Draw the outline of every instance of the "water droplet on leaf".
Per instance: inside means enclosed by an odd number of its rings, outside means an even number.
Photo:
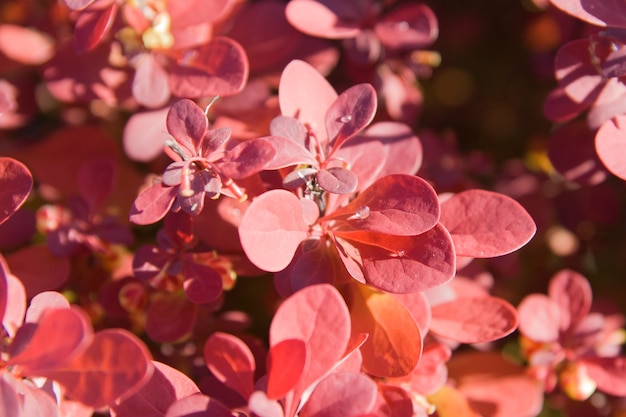
[[[357,210],[355,214],[356,218],[361,219],[366,219],[370,214],[370,210],[368,206],[360,206]]]
[[[340,122],[345,123],[347,123],[351,121],[352,120],[352,116],[350,115],[345,115],[340,118]]]
[[[398,250],[396,254],[398,258],[399,257],[403,257],[405,255],[405,251],[403,250]]]

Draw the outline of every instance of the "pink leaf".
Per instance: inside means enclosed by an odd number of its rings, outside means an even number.
[[[119,8],[118,3],[114,2],[110,6],[99,8],[91,8],[78,14],[74,32],[74,46],[78,52],[87,52],[96,47],[109,32],[114,22]]]
[[[361,30],[356,22],[350,22],[343,20],[332,10],[325,5],[318,1],[312,0],[299,0],[288,3],[285,11],[288,21],[295,27],[302,32],[315,37],[320,37],[332,39],[340,39],[353,38],[357,36]]]
[[[312,383],[331,369],[342,357],[347,347],[350,336],[350,316],[344,300],[336,289],[327,283],[307,287],[291,296],[282,303],[275,314],[270,329],[270,349],[286,340],[298,339],[303,341],[309,354],[306,370],[299,381],[295,389],[302,390],[308,387]]]
[[[272,272],[280,271],[289,265],[299,244],[307,237],[308,227],[303,218],[299,199],[291,193],[283,190],[271,190],[254,199],[243,216],[239,229],[239,233],[243,249],[251,262],[261,269]]]
[[[542,294],[530,294],[524,298],[518,307],[519,323],[519,331],[525,336],[537,342],[553,342],[558,340],[561,317],[561,313],[559,305],[552,299]]]
[[[200,149],[205,134],[208,128],[208,120],[206,115],[196,103],[188,99],[183,99],[176,102],[170,109],[167,115],[166,124],[168,132],[178,143],[186,148],[190,155],[196,155]]]
[[[16,352],[14,345],[11,359],[7,363],[19,367],[24,375],[35,376],[41,376],[46,372],[65,365],[84,350],[91,343],[92,333],[91,324],[86,314],[78,308],[50,308],[44,312],[28,340],[28,344],[24,346],[20,339],[25,336],[32,330],[28,327],[22,327],[17,333],[14,344],[23,348]]]
[[[11,24],[0,24],[0,52],[7,57],[22,64],[31,65],[39,65],[44,63],[50,59],[54,54],[54,42],[50,37],[36,30]]]
[[[248,398],[254,390],[254,374],[256,369],[254,356],[246,344],[236,337],[222,332],[216,332],[211,335],[205,343],[203,352],[206,363],[209,369],[216,378],[227,386],[240,394],[244,398]]]
[[[130,221],[136,224],[145,225],[154,223],[162,219],[170,209],[175,199],[178,192],[178,187],[168,187],[159,182],[149,187],[139,194],[132,206],[129,217]]]
[[[276,150],[270,141],[261,138],[242,141],[234,147],[228,150],[224,157],[222,164],[220,168],[226,176],[235,179],[245,178],[257,173],[264,169],[267,164],[273,159],[276,154]]]
[[[266,169],[271,170],[277,169],[300,164],[317,165],[318,163],[311,153],[301,144],[290,138],[278,136],[269,136],[263,138],[271,143],[276,150],[276,154],[266,167]]]
[[[414,236],[433,228],[439,220],[439,201],[433,188],[424,180],[419,177],[405,174],[397,174],[384,177],[375,182],[361,193],[347,205],[326,216],[327,220],[338,219],[344,219],[356,230],[364,230],[392,235],[405,236]]]
[[[134,113],[125,124],[123,134],[123,143],[125,154],[134,161],[143,162],[147,162],[153,160],[163,152],[163,145],[168,136],[166,132],[166,118],[169,108],[165,108],[156,110],[139,112]]]
[[[211,41],[196,48],[186,51],[175,66],[171,67],[169,81],[172,93],[180,97],[194,98],[217,95],[222,96],[232,95],[242,90],[248,77],[249,66],[245,52],[239,44],[230,38],[222,37],[215,37]]]
[[[70,303],[61,293],[54,291],[45,291],[34,296],[31,300],[25,316],[25,323],[38,323],[47,309],[52,308],[70,308]]]
[[[280,399],[293,389],[304,373],[307,365],[307,351],[306,344],[303,340],[297,339],[285,339],[271,347],[268,353],[267,360],[268,379],[267,394],[268,398],[275,399]]]
[[[134,334],[122,329],[105,329],[95,334],[92,343],[78,356],[69,363],[58,369],[45,372],[44,376],[51,378],[63,385],[69,398],[95,408],[99,408],[110,404],[119,398],[127,398],[132,395],[144,385],[151,377],[153,370],[148,349]]]
[[[548,292],[550,298],[556,302],[560,309],[560,330],[565,331],[582,321],[588,314],[590,310],[592,301],[592,291],[589,283],[585,277],[575,271],[567,270],[562,270],[553,276],[550,282]]]
[[[456,259],[451,237],[445,228],[439,224],[427,232],[417,236],[395,236],[370,233],[358,237],[367,237],[371,240],[364,239],[359,242],[351,241],[360,253],[366,280],[371,285],[382,290],[395,293],[408,293],[426,290],[442,284],[450,280],[454,276]],[[346,239],[353,239],[355,235],[346,235]],[[336,231],[336,236],[343,236]]]
[[[349,88],[338,96],[326,113],[325,118],[325,124],[330,142],[330,146],[334,149],[341,147],[344,142],[366,127],[372,120],[376,112],[377,104],[377,97],[376,90],[369,84],[359,84]]]
[[[317,172],[316,178],[319,186],[326,191],[337,194],[351,194],[356,190],[358,183],[358,178],[351,170],[340,167],[332,167],[327,169],[322,169]]]
[[[69,8],[73,10],[80,10],[85,8],[91,4],[96,0],[64,0],[64,2],[68,7]]]
[[[191,379],[181,372],[169,366],[162,363],[153,361],[154,371],[152,375],[145,385],[137,392],[129,398],[120,401],[116,401],[111,407],[111,413],[113,417],[129,417],[146,416],[163,417],[170,406],[178,400],[200,392],[197,386]]]
[[[622,28],[626,27],[626,8],[623,3],[616,1],[612,1],[606,2],[602,0],[549,0],[553,5],[575,17],[591,24],[604,27],[609,26]]]
[[[626,148],[624,138],[624,129],[626,129],[626,116],[618,116],[605,122],[596,133],[595,140],[595,148],[600,159],[609,171],[621,179],[626,180],[626,168],[623,162],[626,157]]]
[[[23,325],[26,309],[27,296],[23,283],[18,278],[11,274],[6,276],[6,292],[7,302],[6,309],[3,316],[0,308],[0,321],[9,338],[14,338],[18,329]],[[3,294],[2,287],[3,283],[0,283],[0,294]],[[4,273],[0,272],[0,276]],[[3,268],[0,265],[0,270]]]
[[[0,157],[0,223],[2,223],[16,211],[24,202],[28,196],[32,187],[33,183],[32,175],[26,166],[20,162],[12,158],[6,157]]]
[[[442,204],[441,222],[450,232],[458,256],[464,256],[482,258],[499,256],[515,251],[527,243],[535,235],[536,227],[532,218],[521,205],[511,198],[502,194],[481,190],[468,190],[455,195]]]
[[[284,417],[284,413],[281,405],[278,401],[270,399],[267,396],[263,391],[255,391],[249,398],[248,406],[251,411],[256,415],[260,417]]]
[[[311,127],[315,132],[320,143],[325,146],[328,140],[324,127],[325,116],[328,109],[337,98],[337,94],[330,84],[316,69],[306,62],[298,60],[292,60],[284,69],[281,76],[279,87],[279,102],[282,115],[296,118],[302,123]]]
[[[514,331],[517,327],[518,321],[516,309],[504,300],[496,297],[484,296],[486,297],[462,297],[450,302],[443,303],[432,307],[432,318],[430,330],[435,334],[463,343],[480,343],[493,341],[504,337]]]
[[[218,417],[232,417],[233,415],[230,409],[217,400],[202,394],[192,394],[173,403],[167,410],[164,417],[191,417],[195,416]]]
[[[135,73],[132,84],[132,93],[137,102],[149,108],[158,108],[164,106],[168,101],[170,97],[170,90],[168,80],[168,74],[157,59],[155,55],[151,53],[145,53],[138,57]]]
[[[325,378],[317,385],[308,401],[302,409],[299,415],[303,417],[334,417],[357,416],[366,414],[372,411],[376,401],[377,389],[376,383],[370,378],[364,374],[348,372],[334,373]]]

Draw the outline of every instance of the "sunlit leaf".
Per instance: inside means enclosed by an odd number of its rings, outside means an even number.
[[[369,333],[369,339],[361,348],[363,359],[363,368],[366,372],[379,377],[397,377],[406,375],[414,369],[420,359],[422,348],[422,334],[414,319],[408,311],[399,301],[389,294],[372,291],[362,286],[353,292],[353,299],[350,311],[352,323],[352,333]]]
[[[209,369],[215,377],[230,388],[241,394],[243,398],[248,398],[252,393],[254,389],[254,374],[256,367],[254,357],[252,353],[245,343],[236,337],[222,332],[215,332],[207,340],[204,346],[203,352],[205,360]]]
[[[502,194],[477,189],[466,191],[456,194],[441,205],[441,222],[449,231],[453,240],[457,255],[480,258],[500,256],[515,251],[527,243],[535,235],[536,227],[532,218],[520,204],[511,198]]]
[[[247,256],[257,267],[270,272],[280,271],[289,265],[299,244],[307,237],[309,227],[304,220],[299,200],[295,195],[284,190],[273,190],[263,194],[252,201],[242,219],[239,229],[239,234],[242,246]]]
[[[0,157],[0,223],[4,222],[10,216],[23,204],[30,192],[33,184],[33,179],[30,172],[26,166],[20,162],[12,158],[6,157]]]

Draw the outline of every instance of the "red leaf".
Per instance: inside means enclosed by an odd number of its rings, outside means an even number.
[[[480,343],[493,341],[504,337],[517,329],[518,321],[516,309],[504,300],[496,297],[484,296],[486,297],[462,297],[450,302],[443,303],[432,307],[432,318],[430,330],[435,334],[463,343]]]
[[[364,286],[359,286],[358,290],[353,292],[353,302],[351,306],[352,334],[366,333],[370,335],[368,341],[360,348],[363,356],[363,368],[366,372],[379,377],[397,377],[407,375],[415,368],[421,355],[423,341],[421,332],[414,319],[405,307],[390,294],[373,291]]]
[[[174,137],[177,142],[188,150],[190,156],[198,154],[201,148],[203,139],[208,128],[208,120],[206,115],[196,103],[188,99],[183,99],[176,102],[170,109],[167,115],[166,122],[167,129],[170,135]]]
[[[242,141],[226,153],[220,167],[223,173],[228,177],[235,179],[245,178],[257,173],[264,169],[267,164],[273,159],[276,154],[276,150],[270,141],[261,138]]]
[[[375,382],[364,374],[348,372],[341,372],[331,374],[325,378],[317,385],[306,404],[302,409],[299,415],[303,417],[334,417],[357,416],[369,413],[375,405],[377,393],[377,387]]]
[[[316,166],[318,163],[311,153],[301,144],[292,139],[275,135],[273,136],[264,137],[263,139],[270,142],[276,150],[276,154],[266,167],[266,169],[271,170],[277,169],[300,164],[304,164]]]
[[[550,298],[556,302],[560,310],[560,330],[565,331],[582,321],[588,314],[590,310],[592,302],[592,292],[590,284],[585,277],[575,271],[567,270],[561,270],[553,276],[550,282],[548,292]]]
[[[78,185],[81,196],[86,202],[91,213],[98,213],[112,191],[116,180],[116,166],[113,159],[104,157],[87,161],[83,163],[78,172]]]
[[[585,185],[593,185],[601,183],[608,177],[608,173],[599,158],[594,145],[593,132],[587,127],[585,121],[580,120],[562,125],[553,131],[550,140],[548,150],[548,154],[550,161],[558,171],[562,174],[565,179]]]
[[[180,292],[173,293],[157,293],[152,298],[146,314],[147,315],[145,327],[146,332],[151,339],[157,342],[173,342],[187,335],[191,332],[196,321],[198,307],[187,299],[184,293]]]
[[[600,159],[606,168],[612,173],[621,179],[626,180],[626,169],[623,162],[626,157],[626,147],[624,144],[624,129],[626,126],[626,116],[618,116],[609,120],[602,124],[595,137],[595,148]]]
[[[24,202],[29,194],[33,184],[33,180],[30,172],[26,166],[20,162],[12,158],[6,157],[0,157],[0,223],[2,223],[16,211]]]
[[[582,360],[586,367],[590,377],[596,382],[598,389],[608,394],[620,397],[626,396],[626,358],[621,357],[593,358],[586,358]]]
[[[427,5],[419,4],[407,4],[396,7],[382,17],[374,26],[374,30],[381,43],[386,47],[392,49],[400,49],[409,50],[422,49],[433,43],[437,38],[439,31],[437,19],[434,13]]]
[[[178,400],[200,392],[197,386],[191,379],[181,372],[169,366],[162,363],[153,361],[154,371],[146,384],[137,392],[129,398],[116,402],[111,405],[111,413],[113,417],[126,417],[149,416],[159,417],[164,416],[169,407]]]
[[[188,299],[192,302],[198,304],[205,304],[215,301],[222,293],[223,284],[221,276],[215,269],[210,266],[189,261],[184,263],[183,271],[184,279],[183,284],[183,288]]]
[[[0,322],[9,338],[14,338],[18,330],[23,324],[25,316],[27,298],[26,291],[22,282],[18,278],[11,274],[6,276],[6,293],[2,288],[3,285],[0,281],[0,294],[7,296],[6,311],[2,310],[2,302],[0,302]],[[0,270],[4,268],[0,265]],[[4,274],[0,271],[0,276]]]
[[[309,228],[303,218],[299,199],[293,194],[284,190],[271,190],[254,199],[243,216],[239,229],[239,233],[242,246],[247,256],[251,262],[261,269],[271,272],[280,271],[289,265],[299,244],[307,237]]]
[[[118,3],[114,2],[106,7],[94,7],[79,13],[76,21],[74,33],[74,46],[78,52],[87,52],[96,47],[109,32],[114,22],[119,8]]]
[[[333,39],[341,39],[354,38],[359,34],[361,30],[356,22],[349,22],[342,19],[332,10],[322,3],[318,1],[310,0],[299,0],[288,3],[285,11],[287,18],[292,25],[302,32],[311,36]]]
[[[218,417],[232,417],[233,415],[230,409],[217,400],[202,394],[192,394],[173,403],[167,410],[164,417],[191,417],[195,416]]]
[[[495,257],[513,252],[527,243],[535,235],[536,227],[532,218],[521,205],[511,198],[502,194],[481,190],[469,190],[456,194],[441,205],[441,221],[451,234],[457,255],[462,256],[481,258]]]
[[[243,398],[247,399],[252,393],[254,389],[254,374],[256,369],[254,356],[246,344],[236,337],[222,332],[216,332],[209,337],[206,342],[203,350],[204,358],[209,369],[216,378],[227,386],[240,394]]]
[[[84,350],[92,342],[92,328],[88,317],[83,311],[77,308],[50,308],[44,312],[31,335],[27,334],[32,330],[28,327],[21,327],[17,334],[12,349],[12,356],[8,362],[10,365],[19,366],[22,374],[30,376],[44,376],[45,373],[65,365]],[[20,338],[29,335],[28,344],[24,345]],[[23,348],[16,352],[14,344]]]
[[[110,404],[119,398],[127,398],[139,390],[151,377],[153,370],[148,349],[138,338],[128,331],[121,329],[105,329],[95,334],[92,343],[78,356],[61,368],[46,372],[42,375],[55,380],[63,385],[69,398],[95,408],[99,408]]]
[[[165,216],[172,206],[178,192],[178,187],[169,187],[160,182],[153,185],[141,192],[134,202],[129,215],[129,220],[134,223],[140,225],[145,225],[154,223],[160,220]]]
[[[397,174],[384,177],[375,182],[361,193],[346,206],[338,209],[326,216],[326,220],[341,219],[346,220],[357,231],[365,230],[382,233],[387,235],[410,236],[418,235],[432,229],[437,223],[439,219],[439,202],[435,191],[427,182],[419,177],[403,174]]]
[[[172,93],[180,97],[196,98],[216,95],[223,96],[232,95],[242,90],[248,77],[249,66],[245,52],[239,44],[230,38],[222,37],[216,37],[207,43],[196,48],[187,51],[170,70],[169,82]]]
[[[439,224],[427,232],[417,236],[394,236],[371,233],[364,233],[358,236],[361,240],[357,242],[353,240],[355,233],[346,236],[358,250],[360,254],[365,278],[368,284],[385,291],[396,293],[408,293],[426,290],[442,284],[450,280],[454,276],[456,259],[452,240],[446,229]],[[335,232],[338,237],[343,235]]]
[[[55,290],[62,286],[69,279],[70,269],[70,263],[68,257],[59,257],[52,255],[46,245],[31,245],[23,248],[10,254],[7,258],[7,262],[10,266],[12,272],[23,282],[29,299],[41,292],[51,290]]]
[[[266,366],[268,374],[267,397],[271,399],[280,399],[293,389],[304,373],[307,365],[307,351],[306,344],[303,340],[297,339],[285,339],[271,347],[268,353]]]
[[[302,124],[311,126],[323,148],[329,142],[324,127],[325,116],[328,109],[337,98],[337,93],[327,80],[311,65],[301,60],[292,60],[284,69],[281,75],[279,86],[279,102],[282,115],[297,118]]]
[[[335,150],[342,146],[343,143],[370,124],[376,112],[377,104],[377,97],[376,90],[369,84],[359,84],[351,87],[339,95],[327,111],[325,117],[325,124],[330,142],[330,146]]]
[[[343,299],[337,290],[329,284],[321,284],[307,287],[288,298],[281,304],[273,318],[270,329],[270,349],[286,340],[298,339],[304,342],[308,353],[308,366],[299,381],[296,390],[303,390],[331,369],[342,357],[347,347],[350,336],[350,318],[348,310]]]
[[[170,93],[168,74],[154,54],[150,53],[143,53],[137,59],[135,73],[132,84],[132,93],[137,102],[149,108],[158,108],[163,106],[169,101]]]
[[[530,294],[524,298],[518,307],[519,323],[519,331],[525,336],[537,342],[553,342],[558,340],[561,317],[561,311],[559,305],[552,299],[542,294]]]

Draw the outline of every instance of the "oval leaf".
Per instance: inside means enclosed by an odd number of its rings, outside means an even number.
[[[432,317],[430,329],[433,333],[462,343],[481,343],[493,341],[504,337],[512,332],[517,328],[518,320],[516,309],[505,300],[495,297],[487,296],[483,297],[462,297],[450,302],[442,303],[432,307]]]
[[[159,182],[142,191],[135,200],[129,214],[129,220],[134,223],[140,225],[145,225],[154,223],[162,219],[171,208],[178,193],[178,187],[169,187]]]
[[[203,350],[204,358],[209,369],[217,379],[230,388],[242,395],[243,398],[248,398],[254,390],[254,373],[256,368],[254,356],[245,343],[235,336],[220,332],[216,332],[209,337],[206,342]]]
[[[376,383],[370,378],[364,374],[349,372],[338,372],[332,374],[325,378],[319,383],[302,409],[299,415],[303,417],[326,417],[355,416],[364,415],[372,411],[376,401],[378,391]]]
[[[366,372],[379,377],[399,377],[409,374],[416,366],[421,355],[423,341],[421,332],[416,322],[406,308],[396,299],[392,295],[373,291],[364,286],[359,286],[358,290],[354,291],[353,303],[350,311],[352,322],[352,334],[366,333],[370,335],[368,340],[361,348],[363,359],[363,368]]]
[[[335,366],[342,357],[347,347],[350,336],[350,317],[346,304],[337,290],[329,284],[319,284],[307,287],[291,296],[283,302],[277,311],[272,321],[270,329],[270,347],[272,348],[285,340],[298,339],[305,343],[309,354],[308,363],[305,373],[299,381],[296,389],[303,390]]]
[[[146,383],[151,376],[153,369],[148,349],[138,338],[128,331],[121,329],[107,329],[96,333],[92,342],[86,350],[61,369],[46,372],[44,375],[59,382],[66,390],[66,394],[69,398],[95,408],[106,406],[122,396],[127,397],[133,394]]]
[[[303,374],[307,365],[307,351],[306,344],[303,340],[297,339],[286,339],[273,345],[268,352],[266,367],[268,371],[267,397],[271,399],[279,399],[285,396],[288,392],[292,390]]]
[[[317,182],[321,188],[331,193],[340,194],[351,194],[356,190],[358,183],[358,178],[351,170],[340,167],[333,167],[328,169],[322,169],[316,173]]]
[[[12,215],[24,202],[30,193],[33,183],[32,175],[26,166],[20,162],[12,158],[6,157],[0,157],[0,223],[2,223]]]
[[[382,233],[389,235],[408,236],[419,235],[434,227],[439,220],[440,210],[439,202],[435,191],[427,182],[419,177],[403,174],[394,174],[381,178],[363,191],[346,206],[336,210],[324,218],[329,220],[338,219],[346,220],[354,230],[365,230]]]
[[[534,236],[536,229],[533,219],[521,205],[511,198],[502,194],[483,190],[469,190],[456,194],[441,204],[441,222],[450,232],[458,256],[481,258],[495,257],[507,254],[516,250],[523,246]]]
[[[289,265],[299,244],[308,236],[308,227],[302,216],[302,209],[298,198],[292,193],[282,190],[271,190],[254,199],[243,216],[239,229],[239,234],[242,246],[249,260],[259,268],[271,272],[280,271]]]
[[[600,159],[607,169],[612,173],[621,179],[626,180],[626,168],[623,162],[626,157],[626,147],[624,137],[626,126],[626,116],[618,116],[605,122],[596,133],[595,140],[595,148]]]
[[[377,104],[377,96],[376,91],[371,84],[359,84],[351,87],[339,95],[328,110],[325,116],[325,124],[330,142],[330,146],[335,150],[342,146],[344,142],[366,127],[372,120],[376,112]]]
[[[165,417],[189,417],[193,416],[220,417],[232,417],[233,415],[230,409],[217,400],[202,394],[193,394],[179,400],[170,406],[165,414]]]

